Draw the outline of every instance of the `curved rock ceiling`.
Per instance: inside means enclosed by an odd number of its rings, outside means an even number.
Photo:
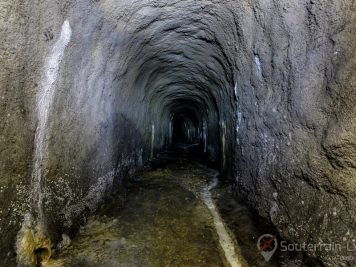
[[[24,236],[41,223],[53,243],[59,242],[62,233],[74,234],[84,218],[94,211],[104,198],[119,188],[123,180],[146,163],[175,138],[199,142],[228,179],[236,181],[238,194],[257,214],[275,226],[281,237],[291,242],[303,243],[312,240],[330,240],[345,245],[355,239],[356,205],[356,120],[356,76],[355,2],[343,0],[321,1],[268,1],[258,0],[226,1],[221,0],[153,1],[80,0],[74,1],[25,1],[18,3],[3,0],[0,6],[1,43],[0,58],[0,172],[0,229],[3,233],[0,246],[1,263],[11,267],[16,237],[19,251]],[[325,253],[319,251],[306,253],[327,265],[352,264],[338,256],[349,256],[349,252]],[[35,173],[36,166],[40,168],[41,180]],[[39,146],[43,154],[35,153]],[[33,164],[40,158],[41,164]]]
[[[234,116],[233,109],[235,105],[231,88],[233,87],[234,55],[228,50],[236,48],[230,47],[236,39],[236,34],[224,25],[234,25],[233,12],[215,3],[199,3],[192,1],[177,1],[161,3],[153,7],[151,2],[141,3],[135,3],[128,8],[127,15],[130,19],[126,27],[130,28],[125,46],[125,53],[127,57],[127,73],[132,82],[129,87],[129,94],[134,94],[136,99],[141,99],[147,107],[147,114],[151,115],[150,122],[158,126],[157,140],[170,140],[166,135],[169,131],[166,129],[172,124],[175,116],[184,111],[188,117],[196,117],[200,120],[194,124],[196,129],[202,139],[203,125],[209,125],[207,136],[212,136],[210,148],[215,156],[220,153],[219,140],[215,136],[220,121],[227,119],[233,120]]]

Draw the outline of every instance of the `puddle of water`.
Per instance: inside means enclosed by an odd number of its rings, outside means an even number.
[[[193,267],[204,266],[240,266],[235,242],[231,238],[222,221],[211,197],[209,185],[216,172],[191,164],[173,164],[166,167],[144,172],[143,174],[132,181],[128,187],[127,200],[123,208],[113,203],[109,204],[90,219],[70,245],[45,266],[134,266],[188,266]]]

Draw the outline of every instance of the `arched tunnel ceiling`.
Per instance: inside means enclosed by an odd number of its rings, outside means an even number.
[[[0,227],[8,241],[0,251],[0,263],[13,249],[14,241],[22,221],[33,201],[30,193],[36,186],[43,187],[35,196],[45,195],[44,211],[52,226],[62,232],[73,229],[87,209],[94,210],[118,181],[116,177],[135,170],[147,162],[166,145],[175,117],[198,132],[199,138],[203,138],[204,152],[212,158],[220,160],[229,172],[227,176],[237,182],[242,197],[264,218],[272,221],[283,238],[295,242],[315,239],[339,241],[347,233],[355,237],[355,219],[355,107],[355,2],[345,0],[285,0],[281,1],[249,0],[78,0],[67,1],[7,1],[0,20],[4,25],[1,54],[0,123],[1,132],[0,147],[1,186],[7,201],[0,201]],[[47,162],[35,165],[34,155],[37,147],[44,148]],[[337,266],[335,254],[315,256],[330,266]],[[35,166],[41,167],[46,178],[35,180],[30,177]],[[42,129],[43,144],[36,139],[37,129]],[[327,214],[328,223],[320,230],[320,222]],[[37,101],[44,91],[46,102]],[[52,231],[55,240],[61,237]],[[37,114],[40,109],[46,114]]]
[[[136,25],[128,29],[129,42],[126,47],[127,62],[131,68],[127,70],[133,82],[129,89],[156,112],[164,114],[168,111],[175,114],[175,100],[184,99],[189,103],[189,99],[193,100],[198,105],[201,112],[215,113],[215,117],[219,117],[218,103],[226,99],[229,104],[232,91],[224,88],[233,88],[233,59],[228,54],[229,45],[227,37],[234,38],[231,31],[224,32],[224,27],[219,27],[222,22],[225,26],[228,21],[233,22],[233,18],[225,15],[230,13],[226,10],[222,11],[222,5],[217,5],[214,1],[201,3],[193,1],[177,1],[173,2],[161,2],[157,5],[146,2],[141,3],[136,2],[128,9],[130,25]]]
[[[194,1],[168,1],[164,2],[136,1],[129,6],[123,7],[127,23],[121,30],[124,34],[126,41],[122,47],[123,62],[125,62],[123,71],[126,81],[125,89],[129,98],[138,100],[147,117],[141,122],[146,125],[141,132],[151,144],[158,142],[157,149],[164,145],[166,141],[157,141],[170,139],[167,135],[171,131],[169,128],[175,116],[184,114],[189,119],[194,118],[196,130],[201,133],[201,138],[209,138],[209,147],[216,158],[220,153],[220,126],[223,120],[232,121],[234,117],[234,82],[235,60],[234,53],[237,49],[232,45],[237,35],[233,29],[234,21],[233,13],[228,10],[228,5],[224,6],[215,1],[205,1],[201,3]],[[114,11],[105,10],[110,13],[114,15]],[[139,112],[136,119],[141,120]],[[230,29],[225,27],[231,25]]]

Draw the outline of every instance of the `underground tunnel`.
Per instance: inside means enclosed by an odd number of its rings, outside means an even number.
[[[97,0],[17,2],[1,0],[0,9],[0,266],[278,266],[355,266],[356,256],[356,57],[356,2],[347,0],[316,1],[234,0],[155,0],[129,1]]]

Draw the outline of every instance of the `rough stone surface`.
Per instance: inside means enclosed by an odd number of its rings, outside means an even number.
[[[53,242],[58,242],[63,234],[72,234],[83,218],[97,207],[105,197],[117,189],[122,178],[131,173],[171,141],[170,128],[173,118],[180,118],[177,125],[185,125],[184,134],[192,140],[204,145],[211,158],[217,160],[227,176],[237,180],[239,196],[261,215],[276,226],[281,237],[291,242],[336,242],[353,246],[356,235],[356,74],[355,2],[347,0],[253,1],[192,0],[180,1],[116,1],[112,0],[42,1],[15,1],[0,0],[0,232],[0,265],[11,266],[16,236],[27,213],[38,213],[33,197],[33,167],[36,129],[38,125],[37,97],[46,76],[46,63],[60,35],[64,21],[68,21],[72,31],[71,39],[63,54],[54,83],[54,97],[48,114],[49,122],[46,128],[46,164],[42,167],[45,175],[41,182],[46,227]],[[315,251],[306,253],[329,266],[353,266],[347,256],[355,254],[344,249],[340,252]]]

